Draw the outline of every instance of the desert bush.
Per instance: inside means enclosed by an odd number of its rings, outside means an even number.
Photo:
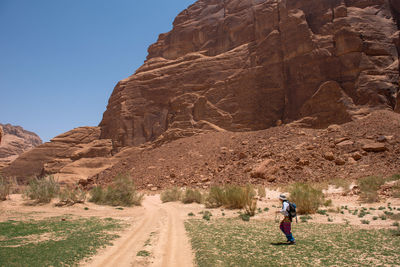
[[[337,188],[341,188],[346,192],[348,192],[350,190],[349,188],[351,184],[351,181],[347,179],[340,178],[337,178],[330,180],[330,184],[336,187]]]
[[[400,180],[400,174],[395,174],[390,177],[386,178],[387,181],[396,181]]]
[[[250,221],[250,217],[252,217],[248,214],[246,213],[242,213],[238,215],[240,216],[239,217],[244,221]]]
[[[57,206],[61,206],[68,205],[68,206],[73,205],[77,203],[84,203],[86,199],[86,192],[83,190],[79,188],[74,188],[68,186],[60,190],[59,197],[60,201],[57,205]]]
[[[211,188],[209,193],[205,200],[205,204],[207,208],[214,208],[222,206],[229,209],[244,209],[247,214],[254,216],[257,208],[257,201],[253,199],[256,195],[254,188],[250,185],[243,187],[235,185],[227,185],[222,188],[215,186]]]
[[[364,224],[368,224],[371,222],[368,220],[361,220],[361,223]]]
[[[163,203],[170,202],[179,201],[181,198],[182,193],[180,189],[178,187],[174,187],[163,191],[160,196],[161,200]]]
[[[261,185],[257,187],[257,192],[259,197],[261,198],[265,198],[266,196],[266,190],[264,186]]]
[[[92,189],[90,193],[91,197],[88,201],[98,204],[102,204],[114,206],[134,206],[132,205],[140,206],[144,196],[143,194],[138,193],[131,178],[127,175],[118,175],[114,180],[114,182],[105,189],[98,186]]]
[[[59,184],[55,179],[53,176],[46,176],[48,177],[40,178],[35,178],[30,181],[24,192],[24,197],[34,200],[39,203],[48,203],[59,194],[60,188]]]
[[[293,185],[289,188],[290,195],[290,201],[296,203],[297,207],[297,212],[300,214],[310,214],[315,213],[318,209],[324,202],[324,197],[322,191],[314,188],[310,185],[302,183],[297,183]]]
[[[11,190],[11,186],[10,182],[5,179],[5,178],[0,175],[0,201],[3,201],[7,199],[7,198],[10,194]]]
[[[250,216],[254,216],[257,208],[257,201],[255,197],[255,192],[252,186],[251,185],[247,185],[247,186],[243,188],[243,192],[245,200],[245,204],[244,207],[246,214]]]
[[[376,202],[379,200],[378,189],[384,184],[385,180],[380,177],[372,176],[367,176],[369,177],[365,177],[358,180],[358,185],[360,189],[360,198],[364,201],[369,203]]]
[[[203,214],[203,217],[201,217],[205,220],[210,221],[212,214],[211,212],[207,211],[206,210]]]
[[[392,230],[392,234],[395,236],[399,236],[400,238],[400,226],[396,226],[398,227],[394,230]]]
[[[222,187],[216,186],[212,186],[205,200],[205,204],[206,208],[217,208],[222,206],[225,202],[225,195],[224,190]]]
[[[254,213],[256,209],[256,205],[252,204],[254,196],[256,195],[254,188],[250,185],[244,186],[246,187],[242,187],[235,185],[227,185],[225,188],[225,193],[224,206],[229,209],[245,209],[247,214],[248,211]]]
[[[202,203],[202,195],[200,191],[198,190],[190,189],[186,189],[183,195],[182,200],[183,203],[186,204],[194,203],[194,202],[199,204]]]
[[[323,204],[326,208],[327,207],[334,205],[332,203],[332,200],[330,199],[326,200],[325,200]]]

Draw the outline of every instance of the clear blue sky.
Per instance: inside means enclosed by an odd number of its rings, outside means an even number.
[[[146,58],[148,46],[156,41],[159,34],[171,30],[173,18],[196,0],[0,0],[0,123],[9,123],[21,126],[28,130],[36,132],[43,140],[47,141],[57,135],[80,126],[97,126],[106,108],[109,96],[118,81],[134,73]]]

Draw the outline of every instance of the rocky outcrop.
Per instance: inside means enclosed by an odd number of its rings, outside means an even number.
[[[106,169],[112,165],[115,159],[111,159],[112,155],[112,143],[110,139],[105,139],[99,140],[100,132],[100,128],[96,127],[80,127],[58,136],[54,138],[49,142],[43,144],[23,154],[14,161],[7,167],[2,170],[5,176],[12,177],[16,177],[19,181],[24,182],[31,177],[55,174],[56,178],[61,182],[73,183],[82,178],[86,178]]]
[[[204,130],[235,131],[258,130],[299,119],[303,116],[307,116],[312,127],[322,127],[331,123],[343,123],[352,119],[360,107],[364,110],[375,107],[394,109],[399,101],[398,27],[396,23],[399,9],[398,1],[390,0],[272,0],[199,0],[176,17],[172,31],[160,35],[158,41],[150,47],[146,62],[130,77],[119,82],[113,92],[101,124],[101,138],[112,139],[116,148],[140,144],[160,138],[173,138],[190,135]]]
[[[0,169],[4,167],[17,158],[21,154],[43,143],[39,136],[32,132],[25,130],[19,126],[14,126],[10,124],[0,124]]]

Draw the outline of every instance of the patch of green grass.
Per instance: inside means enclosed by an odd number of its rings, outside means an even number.
[[[145,250],[140,250],[142,251],[137,252],[137,256],[142,257],[149,257],[150,256],[150,252],[149,252]]]
[[[191,239],[192,246],[195,252],[195,259],[198,266],[252,266],[256,267],[269,266],[375,266],[377,262],[383,265],[400,265],[400,239],[390,234],[389,230],[367,230],[341,224],[322,224],[306,223],[293,225],[293,233],[297,242],[297,246],[288,246],[284,245],[286,239],[279,229],[279,225],[269,221],[263,221],[253,220],[245,223],[238,218],[219,219],[208,222],[200,220],[188,220],[185,225]]]
[[[95,254],[98,249],[110,244],[111,240],[117,238],[115,231],[121,229],[122,226],[119,221],[113,220],[104,220],[96,218],[84,219],[76,219],[68,218],[54,217],[49,219],[37,221],[14,221],[0,222],[0,266],[70,266],[75,265],[81,260]]]

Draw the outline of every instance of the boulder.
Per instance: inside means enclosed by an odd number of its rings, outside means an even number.
[[[384,143],[375,142],[367,140],[362,142],[362,149],[367,152],[383,152],[387,150],[387,149]]]

